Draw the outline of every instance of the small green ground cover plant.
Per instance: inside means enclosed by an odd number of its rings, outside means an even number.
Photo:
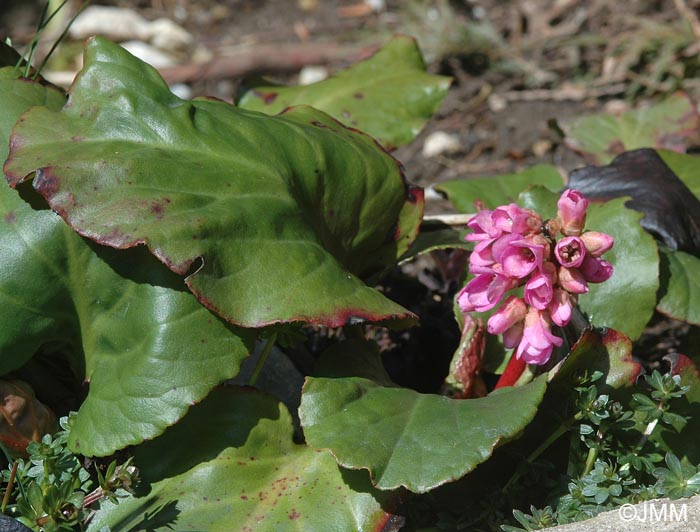
[[[616,158],[571,174],[565,183],[556,169],[542,164],[516,175],[448,182],[440,187],[459,211],[470,214],[466,241],[463,228],[423,223],[423,190],[406,182],[401,165],[386,150],[411,141],[438,106],[451,80],[428,74],[414,40],[399,35],[368,60],[310,88],[254,85],[233,105],[204,98],[185,101],[175,96],[155,70],[104,38],[87,41],[83,67],[67,95],[47,83],[6,43],[0,50],[0,157],[8,186],[0,186],[0,374],[29,384],[6,394],[17,407],[2,409],[6,423],[0,439],[6,452],[2,512],[17,530],[208,530],[528,530],[585,518],[613,506],[660,496],[683,497],[698,492],[700,382],[692,358],[678,354],[665,371],[643,375],[632,349],[656,311],[694,326],[700,324],[696,281],[699,272],[698,158],[654,145],[688,125],[621,117],[644,124],[649,134],[628,139],[622,126],[606,148],[585,143],[594,121],[564,126],[570,144],[596,157],[623,146]],[[382,328],[410,331],[420,318],[373,287],[396,263],[434,250],[457,248],[471,256],[455,301],[456,324],[463,332],[442,393],[423,393],[396,385],[383,367],[378,336]],[[284,351],[335,330],[295,393],[289,394]],[[258,360],[245,381],[234,381],[248,359]],[[279,377],[261,385],[272,364]],[[675,97],[661,105],[683,106]]]

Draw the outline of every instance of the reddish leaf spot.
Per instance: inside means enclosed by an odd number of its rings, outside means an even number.
[[[364,98],[364,94],[361,92],[357,92],[353,94],[353,97],[356,99],[362,99]]]
[[[265,105],[267,105],[272,104],[275,100],[277,98],[278,94],[277,92],[271,92],[263,93],[258,91],[254,91],[254,94],[258,97],[262,99]]]
[[[288,518],[291,520],[295,520],[299,518],[301,515],[293,508],[291,512],[288,514]]]
[[[45,197],[52,196],[58,192],[60,188],[60,182],[57,176],[54,174],[50,168],[45,168],[36,170],[36,175],[34,181],[34,188]]]
[[[424,201],[424,191],[421,187],[410,185],[408,188],[407,201],[410,203],[416,203]]]
[[[694,373],[696,377],[700,377],[700,373],[695,365],[691,359],[685,355],[681,354],[675,354],[664,357],[666,359],[672,358],[671,363],[671,374],[674,375],[680,374],[683,370],[687,368]]]
[[[6,223],[11,224],[15,222],[16,220],[16,216],[14,212],[10,211],[5,215],[4,219]]]

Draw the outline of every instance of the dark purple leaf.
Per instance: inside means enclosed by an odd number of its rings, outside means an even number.
[[[672,250],[682,250],[700,256],[700,202],[686,186],[653,149],[644,148],[623,153],[617,157],[607,166],[590,166],[575,170],[570,175],[568,187],[579,190],[590,199],[607,200],[618,197],[629,196],[633,198],[625,205],[645,214],[640,224],[648,231],[653,234]]]

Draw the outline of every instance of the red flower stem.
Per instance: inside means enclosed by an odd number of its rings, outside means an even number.
[[[495,386],[494,389],[498,389],[503,387],[512,386],[515,384],[525,371],[527,365],[524,360],[516,358],[515,353],[513,353],[503,373],[500,377]]]

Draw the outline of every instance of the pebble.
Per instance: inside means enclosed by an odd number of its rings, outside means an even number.
[[[459,137],[456,135],[447,133],[443,131],[437,131],[429,134],[424,143],[422,151],[422,155],[427,158],[434,157],[446,153],[453,153],[461,150],[462,146]]]

